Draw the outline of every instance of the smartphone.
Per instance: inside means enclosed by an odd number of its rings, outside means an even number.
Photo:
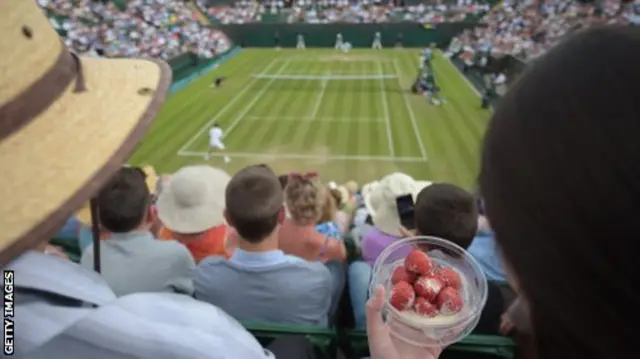
[[[413,198],[411,194],[405,195],[396,197],[396,202],[397,210],[400,220],[402,226],[409,230],[415,229],[414,210],[414,203]]]

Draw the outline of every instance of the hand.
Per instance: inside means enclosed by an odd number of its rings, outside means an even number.
[[[385,291],[382,286],[378,286],[375,292],[375,296],[369,299],[366,306],[367,326],[367,333],[371,359],[437,359],[444,348],[432,348],[412,346],[391,335],[388,325],[383,320],[381,311],[384,304],[385,296]]]
[[[401,226],[399,230],[400,233],[402,238],[407,238],[416,236],[416,235],[415,231],[409,230],[406,228],[402,226]]]
[[[504,313],[501,317],[501,321],[499,329],[499,333],[505,336],[509,334],[515,329],[515,325],[511,319],[508,313]]]
[[[45,248],[44,253],[48,255],[53,255],[57,256],[61,258],[68,259],[68,257],[64,251],[60,248],[56,246],[48,244]]]

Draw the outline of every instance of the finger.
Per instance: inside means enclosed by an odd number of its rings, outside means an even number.
[[[373,297],[369,299],[366,306],[367,328],[367,332],[371,334],[378,332],[384,324],[381,311],[384,304],[385,292],[383,285],[379,285],[376,289]]]
[[[402,226],[401,226],[399,230],[401,234],[402,237],[413,237],[414,235],[415,234],[411,231]]]

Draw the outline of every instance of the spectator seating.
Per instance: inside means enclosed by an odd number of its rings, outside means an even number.
[[[198,1],[199,6],[209,15],[213,22],[225,24],[242,24],[251,22],[326,23],[344,22],[353,23],[376,23],[409,21],[416,22],[432,23],[455,22],[464,20],[470,17],[478,17],[485,13],[495,1],[481,1],[465,4],[454,1],[430,2],[413,1],[405,6],[396,6],[392,3],[387,3],[363,1],[324,1],[302,0],[289,2],[277,1],[263,1],[258,3],[246,0],[240,0],[230,5],[216,4],[209,8],[206,1]]]
[[[459,342],[454,344],[447,348],[439,358],[444,359],[514,359],[516,354],[516,344],[512,339],[500,336],[482,335],[476,335],[472,334]],[[359,358],[369,356],[369,351],[367,337],[365,330],[354,330],[346,333],[346,345],[343,349],[349,358]]]

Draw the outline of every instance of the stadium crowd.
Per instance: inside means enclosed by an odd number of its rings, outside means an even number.
[[[507,0],[502,2],[486,15],[480,26],[461,34],[453,44],[458,50],[464,48],[466,53],[481,52],[489,52],[494,56],[512,55],[524,60],[528,60],[539,56],[556,44],[569,33],[595,25],[610,24],[627,24],[640,26],[640,1],[636,0],[622,2],[611,0],[606,0],[599,2],[583,2],[575,0],[549,0],[540,2]]]
[[[475,333],[491,334],[534,331],[539,358],[617,358],[635,351],[635,331],[626,329],[637,322],[636,268],[638,222],[635,213],[639,199],[634,189],[639,170],[637,95],[640,91],[640,29],[629,27],[608,27],[582,32],[550,50],[504,99],[489,125],[483,149],[477,195],[452,184],[420,180],[396,172],[361,186],[356,182],[334,183],[313,172],[277,174],[266,164],[249,165],[232,175],[211,165],[188,165],[171,174],[158,176],[153,168],[122,165],[144,133],[167,93],[172,74],[166,64],[144,60],[101,60],[70,56],[36,6],[24,0],[6,0],[0,4],[0,24],[7,30],[0,46],[0,157],[3,230],[0,235],[2,268],[15,271],[17,327],[18,356],[26,358],[313,358],[305,338],[285,338],[264,349],[237,321],[333,326],[338,320],[338,307],[346,287],[356,328],[367,328],[372,359],[436,359],[443,348],[419,349],[393,339],[381,316],[385,290],[378,287],[369,298],[372,265],[386,247],[402,238],[415,235],[438,236],[465,248],[479,262],[490,284],[488,298]],[[201,27],[185,5],[163,0],[131,0],[125,12],[109,4],[80,1],[81,6],[68,6],[68,2],[40,0],[40,6],[62,16],[69,46],[85,53],[100,50],[106,55],[172,57],[185,50],[212,57],[227,42],[221,34]],[[495,17],[496,48],[513,51],[512,35],[525,42],[539,26],[513,25],[505,4]],[[545,13],[523,11],[521,21],[540,21],[549,40],[541,43],[544,51],[573,27],[563,11]],[[77,238],[82,254],[78,265],[46,242],[52,236]],[[395,199],[410,194],[414,201],[414,230],[402,227]],[[507,282],[519,295],[514,302],[500,287]],[[83,242],[82,235],[93,228],[100,240]],[[603,22],[629,21],[629,17],[611,13]],[[68,218],[61,233],[53,230]]]
[[[230,41],[222,32],[203,26],[198,20],[198,16],[183,1],[157,0],[133,0],[124,2],[126,7],[123,11],[113,2],[103,2],[87,0],[38,0],[39,4],[48,14],[54,27],[65,35],[65,44],[80,54],[111,57],[122,56],[145,56],[161,58],[166,60],[185,52],[193,52],[204,58],[211,58],[230,49]]]
[[[476,15],[485,12],[489,9],[489,4],[469,3],[461,2],[457,4],[439,3],[418,3],[409,5],[367,1],[367,0],[354,2],[346,1],[322,1],[302,0],[290,2],[277,1],[267,2],[257,2],[246,0],[240,0],[229,6],[214,5],[208,8],[205,1],[200,1],[200,6],[212,17],[223,23],[236,23],[259,22],[264,20],[266,15],[282,15],[281,20],[290,23],[333,23],[337,22],[346,23],[380,23],[406,21],[411,21],[435,24],[439,23],[459,21],[463,20],[470,14]]]

